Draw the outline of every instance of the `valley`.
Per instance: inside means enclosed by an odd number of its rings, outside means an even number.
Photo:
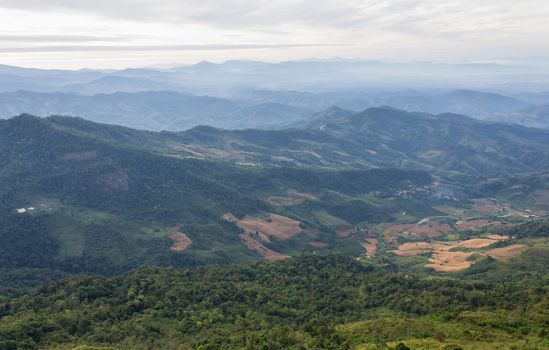
[[[70,1],[0,0],[0,350],[549,350],[549,45],[549,2],[542,0],[503,1],[443,0],[250,1],[236,0],[148,0]]]
[[[30,348],[74,347],[107,344],[117,349],[140,348],[144,340],[153,348],[235,348],[270,344],[272,349],[331,348],[382,349],[404,342],[421,350],[458,345],[465,349],[498,349],[506,343],[523,349],[526,342],[542,349],[547,342],[539,321],[531,324],[526,321],[530,315],[543,320],[549,247],[547,243],[549,144],[547,131],[477,121],[452,115],[430,115],[380,108],[349,115],[331,114],[303,129],[229,131],[204,126],[181,132],[152,132],[90,122],[81,118],[18,116],[0,123],[0,346],[24,345]],[[510,316],[522,325],[520,337],[514,327],[502,326]],[[497,328],[489,330],[478,323],[493,319]],[[29,323],[35,331],[31,337],[24,332]],[[518,310],[527,297],[527,311]]]
[[[372,259],[387,259],[400,266],[424,268],[428,260],[453,251],[452,244],[463,239],[476,239],[504,232],[508,227],[547,216],[543,195],[546,181],[529,182],[508,175],[510,167],[531,171],[534,165],[525,166],[525,159],[537,157],[535,165],[541,172],[549,167],[549,135],[544,131],[491,124],[445,115],[435,116],[380,108],[354,115],[322,117],[323,130],[318,130],[319,122],[312,122],[308,129],[230,131],[201,127],[184,132],[156,133],[94,123],[78,118],[54,117],[45,119],[24,115],[0,123],[2,159],[1,187],[3,231],[7,266],[14,268],[48,268],[68,272],[94,272],[114,274],[147,264],[192,266],[196,265],[282,259],[301,254],[333,252]],[[533,185],[531,195],[537,199],[534,206],[499,189],[503,176],[508,181]],[[400,246],[407,244],[448,245],[447,249],[418,254],[415,266],[401,259]],[[449,138],[464,146],[456,155],[466,152],[472,158],[458,163],[449,162],[454,151],[448,144]],[[479,162],[492,149],[510,150],[497,156],[507,158],[504,164]],[[447,125],[449,134],[429,133],[424,123]],[[420,128],[426,141],[421,146],[413,143]],[[31,262],[22,257],[38,249],[47,255],[34,255]],[[477,133],[482,133],[485,145],[471,143]],[[445,160],[423,154],[445,151]],[[394,125],[381,131],[377,120]],[[461,266],[470,266],[473,262],[467,259]],[[458,135],[449,130],[467,130]]]

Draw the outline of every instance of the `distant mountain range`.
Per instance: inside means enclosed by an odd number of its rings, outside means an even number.
[[[276,128],[291,124],[310,117],[314,112],[302,108],[274,103],[263,103],[255,105],[249,105],[241,101],[205,96],[197,96],[189,94],[166,91],[153,91],[130,93],[98,94],[91,96],[85,96],[62,93],[40,93],[25,91],[0,94],[0,115],[5,117],[22,113],[28,113],[41,116],[56,115],[70,115],[79,116],[83,115],[96,122],[120,125],[142,129],[157,130],[183,130],[199,125],[209,125],[222,128]]]
[[[525,92],[523,86],[530,86],[530,90],[549,90],[549,73],[544,65],[519,63],[472,63],[456,64],[425,62],[390,62],[350,60],[305,60],[274,63],[254,61],[229,61],[222,63],[213,63],[205,61],[192,65],[188,65],[167,69],[142,68],[118,70],[81,70],[75,71],[27,69],[0,65],[0,74],[11,76],[13,83],[18,82],[40,87],[46,91],[57,91],[65,85],[88,83],[96,84],[96,80],[105,77],[118,77],[144,79],[151,81],[177,85],[185,88],[188,92],[213,94],[204,90],[228,90],[236,88],[249,88],[275,90],[319,91],[349,89],[368,89],[372,91],[390,91],[406,89],[453,89],[460,88],[513,90],[515,85],[523,85],[517,93]]]
[[[244,91],[228,98],[195,95],[182,92],[160,91],[122,92],[91,95],[81,95],[65,93],[43,93],[27,91],[0,93],[0,116],[5,118],[22,113],[28,113],[41,116],[56,115],[66,115],[85,116],[93,121],[151,130],[184,130],[200,125],[231,129],[257,128],[262,129],[276,129],[292,126],[301,127],[331,107],[335,106],[354,112],[373,107],[387,106],[410,111],[422,111],[430,113],[454,113],[467,115],[477,119],[503,122],[541,128],[549,128],[549,116],[546,105],[535,105],[518,99],[497,94],[463,90],[441,93],[405,92],[401,93],[363,94],[356,92],[347,93],[339,92],[318,94],[289,91]],[[152,84],[135,78],[115,79],[119,82],[129,84],[126,90],[139,85],[132,85],[137,81],[149,85],[152,89]],[[107,85],[111,78],[101,78]]]
[[[316,115],[333,106],[357,112],[373,107],[389,106],[398,109],[431,113],[457,113],[483,120],[491,120],[549,129],[549,119],[545,110],[549,102],[547,92],[490,87],[477,83],[493,75],[513,79],[532,69],[513,65],[479,64],[390,63],[357,61],[303,61],[272,63],[245,61],[230,61],[220,64],[205,62],[168,69],[80,70],[76,71],[30,69],[0,65],[0,119],[21,113],[43,116],[52,115],[81,115],[95,121],[153,130],[181,130],[203,125],[232,129],[254,128],[273,129],[304,125]],[[475,86],[483,90],[465,90],[466,86]],[[541,70],[539,74],[541,82],[545,73]]]

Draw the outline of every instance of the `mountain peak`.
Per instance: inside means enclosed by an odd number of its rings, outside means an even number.
[[[37,121],[41,121],[42,118],[37,116],[26,113],[21,113],[23,114],[16,115],[9,119],[9,121],[16,122]]]

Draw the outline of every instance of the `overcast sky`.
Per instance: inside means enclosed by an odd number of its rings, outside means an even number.
[[[252,59],[274,61],[310,58],[353,58],[398,61],[424,60],[453,62],[490,60],[518,56],[549,56],[549,0],[539,0],[317,0],[0,0],[0,63],[41,68],[121,68],[176,63],[193,63],[201,60],[222,61],[233,59]]]

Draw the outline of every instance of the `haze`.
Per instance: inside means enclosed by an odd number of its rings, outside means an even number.
[[[72,69],[85,68],[118,68],[193,63],[204,59],[217,62],[235,59],[274,61],[297,60],[309,58],[334,58],[397,61],[478,62],[490,61],[505,62],[511,57],[549,55],[549,46],[540,44],[549,42],[549,5],[543,0],[510,1],[506,0],[490,0],[481,2],[470,0],[458,0],[330,1],[323,0],[277,1],[182,1],[122,0],[74,1],[0,0],[0,63],[27,67]]]

